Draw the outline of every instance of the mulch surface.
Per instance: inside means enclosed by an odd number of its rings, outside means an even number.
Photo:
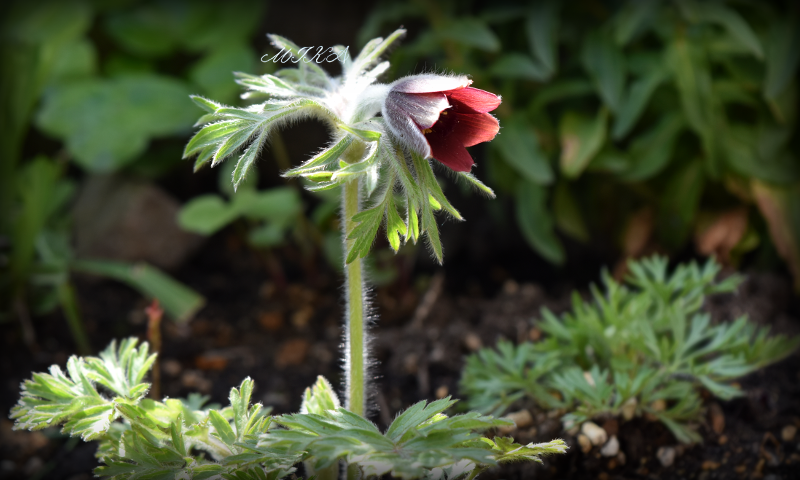
[[[209,302],[187,326],[164,322],[161,395],[180,398],[195,390],[210,396],[212,402],[227,404],[228,390],[249,375],[257,382],[253,399],[273,407],[274,414],[297,411],[302,392],[320,375],[341,386],[342,303],[338,275],[324,269],[314,272],[289,270],[285,278],[270,276],[262,258],[223,237],[216,237],[188,264],[174,275],[205,295]],[[740,380],[745,396],[725,403],[709,399],[710,418],[701,427],[704,443],[689,447],[680,446],[661,424],[639,419],[624,423],[608,422],[602,426],[618,436],[621,454],[607,459],[595,448],[584,454],[574,438],[562,430],[558,418],[536,410],[531,403],[516,406],[532,412],[533,425],[512,433],[520,442],[547,441],[561,436],[570,444],[569,454],[545,459],[544,465],[518,463],[486,472],[481,478],[677,479],[682,478],[722,479],[761,478],[768,480],[800,478],[800,432],[790,439],[791,426],[800,428],[800,354]],[[374,409],[370,418],[384,429],[399,411],[422,399],[432,400],[448,395],[459,398],[458,383],[465,356],[481,346],[492,346],[501,338],[519,342],[537,337],[535,320],[543,306],[557,313],[570,308],[569,292],[547,291],[540,286],[504,278],[489,295],[477,291],[453,291],[450,284],[465,289],[459,279],[449,280],[445,269],[411,281],[377,289],[371,293],[371,309],[375,315],[370,346],[377,363],[372,367]],[[56,431],[12,432],[10,420],[0,420],[0,478],[89,479],[95,463],[93,445],[65,438]],[[0,408],[7,413],[17,400],[19,384],[34,371],[45,371],[53,362],[63,366],[75,348],[60,313],[35,319],[39,347],[34,352],[24,346],[15,322],[2,324],[2,384]],[[132,290],[112,282],[78,277],[76,281],[86,323],[94,349],[102,348],[113,338],[145,335],[147,302]],[[736,294],[716,296],[706,305],[718,322],[744,315],[781,333],[800,333],[798,302],[786,278],[765,274],[752,274]],[[675,460],[666,468],[658,458],[671,455]]]

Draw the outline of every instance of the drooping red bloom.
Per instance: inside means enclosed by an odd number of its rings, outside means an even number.
[[[469,86],[472,82],[465,77],[458,77],[434,75],[417,75],[401,79],[393,84],[384,102],[382,114],[395,137],[410,148],[426,158],[432,157],[455,171],[469,172],[474,162],[465,147],[492,140],[499,131],[499,122],[489,113],[501,103],[501,97]]]

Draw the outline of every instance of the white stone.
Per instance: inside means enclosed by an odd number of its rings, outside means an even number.
[[[608,436],[605,430],[594,423],[589,421],[584,423],[581,429],[582,433],[588,437],[591,442],[594,446],[598,446],[604,444],[608,440]]]
[[[600,450],[601,455],[608,457],[612,457],[616,456],[619,452],[620,447],[619,442],[616,436],[611,436],[604,446]]]
[[[621,412],[623,417],[626,421],[630,421],[635,416],[637,405],[638,407],[638,401],[636,397],[631,397],[622,404],[621,408]]]
[[[662,466],[667,467],[671,466],[674,462],[676,455],[676,450],[672,447],[660,447],[657,452],[656,456],[662,465]]]

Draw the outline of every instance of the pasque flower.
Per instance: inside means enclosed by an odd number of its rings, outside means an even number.
[[[465,147],[492,140],[499,131],[499,124],[496,118],[489,113],[500,104],[502,98],[492,93],[468,86],[473,82],[464,76],[451,76],[424,74],[405,77],[391,84],[382,108],[382,115],[397,140],[425,158],[432,157],[455,171],[468,172],[475,163]]]

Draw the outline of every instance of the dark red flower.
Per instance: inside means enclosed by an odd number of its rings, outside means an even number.
[[[499,122],[489,112],[497,108],[501,101],[500,96],[469,86],[472,82],[465,77],[457,77],[434,75],[418,75],[404,78],[392,84],[383,106],[382,114],[395,137],[410,148],[426,158],[432,157],[455,171],[469,172],[474,162],[465,147],[492,140],[499,131]]]

